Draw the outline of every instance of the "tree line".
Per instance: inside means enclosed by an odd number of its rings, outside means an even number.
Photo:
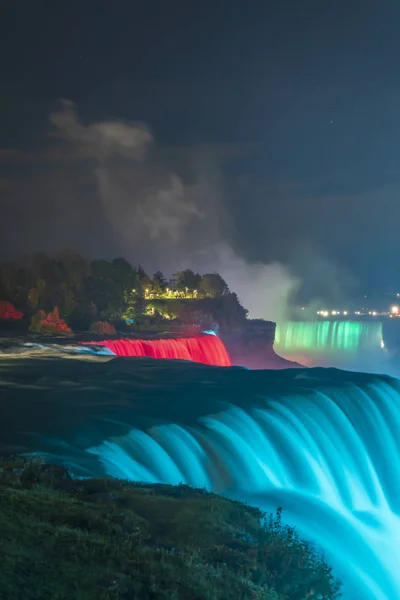
[[[178,272],[168,279],[160,270],[150,277],[141,266],[133,266],[125,259],[121,257],[110,260],[89,260],[73,250],[67,250],[51,255],[40,251],[20,262],[0,262],[0,300],[9,302],[27,317],[31,317],[38,311],[50,311],[57,307],[62,318],[75,329],[86,329],[95,320],[106,320],[114,324],[141,327],[156,327],[167,321],[206,325],[211,325],[215,322],[222,327],[232,327],[246,319],[247,311],[241,306],[236,294],[230,291],[228,285],[218,273],[198,274],[189,269]]]

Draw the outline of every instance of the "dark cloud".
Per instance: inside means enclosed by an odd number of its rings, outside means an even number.
[[[398,174],[398,107],[400,96],[398,74],[400,3],[390,2],[387,11],[370,1],[363,11],[343,0],[323,8],[320,2],[252,3],[238,7],[221,2],[192,3],[166,2],[127,4],[123,17],[116,3],[73,2],[62,8],[27,3],[22,12],[16,3],[9,3],[0,24],[0,62],[2,66],[2,93],[0,99],[0,187],[4,209],[0,223],[0,242],[7,253],[57,245],[74,245],[91,256],[125,254],[130,260],[168,269],[180,262],[193,263],[208,250],[209,268],[220,268],[216,255],[228,264],[233,256],[250,264],[282,264],[300,279],[303,297],[346,295],[358,287],[380,289],[400,283],[397,265],[400,180]],[[67,101],[55,108],[55,98],[72,98],[77,105]]]
[[[122,254],[133,263],[141,263],[151,271],[161,268],[168,273],[190,266],[203,272],[219,271],[239,294],[254,316],[276,316],[284,313],[287,298],[295,283],[284,267],[276,264],[268,266],[260,262],[249,263],[237,254],[232,244],[235,227],[231,220],[223,170],[226,163],[232,156],[242,156],[250,150],[243,146],[217,145],[201,145],[188,149],[159,147],[145,124],[112,120],[86,124],[79,120],[75,106],[71,102],[63,101],[61,109],[49,115],[53,128],[49,137],[65,145],[57,150],[59,159],[66,153],[67,159],[62,166],[54,164],[48,147],[41,151],[44,168],[31,168],[30,156],[27,152],[5,153],[5,158],[30,167],[22,176],[2,180],[3,191],[10,208],[5,224],[9,232],[14,222],[13,234],[6,235],[7,243],[23,252],[39,248],[54,250],[62,246],[72,246],[93,256]],[[26,210],[26,198],[31,202]]]
[[[159,144],[145,123],[114,119],[90,121],[80,119],[74,103],[65,100],[49,115],[50,129],[44,131],[35,150],[7,149],[0,150],[0,192],[6,209],[1,224],[1,240],[7,252],[20,253],[38,249],[51,250],[71,246],[93,257],[123,255],[134,263],[142,263],[150,272],[160,268],[169,273],[188,266],[204,271],[220,271],[255,315],[277,318],[285,312],[288,297],[296,290],[300,303],[318,298],[338,301],[356,290],[360,271],[356,264],[367,259],[374,265],[373,245],[375,232],[386,227],[386,252],[395,251],[396,220],[387,221],[387,214],[396,215],[397,185],[365,190],[347,195],[349,183],[338,178],[333,183],[322,173],[309,179],[280,180],[279,175],[268,182],[245,165],[259,162],[269,154],[267,144],[200,144],[189,146],[167,146]]]

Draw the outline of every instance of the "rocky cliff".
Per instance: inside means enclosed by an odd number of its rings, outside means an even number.
[[[282,369],[300,367],[297,363],[284,359],[275,353],[274,346],[276,324],[270,321],[254,320],[249,320],[246,325],[242,330],[235,332],[222,334],[221,338],[227,349],[233,365],[241,366],[245,366],[252,369]]]

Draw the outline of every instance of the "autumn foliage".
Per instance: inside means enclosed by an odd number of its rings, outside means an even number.
[[[13,320],[18,320],[22,319],[23,315],[24,314],[20,311],[14,308],[14,307],[11,303],[4,301],[0,301],[0,319]]]
[[[37,311],[35,315],[32,318],[29,330],[35,333],[58,334],[72,334],[72,330],[68,326],[64,320],[60,317],[58,307],[54,307],[53,311],[47,313],[42,310]]]
[[[90,332],[101,335],[114,335],[116,334],[116,330],[114,326],[107,321],[95,321],[90,327]]]

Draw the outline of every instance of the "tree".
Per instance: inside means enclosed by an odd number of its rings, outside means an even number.
[[[136,268],[137,280],[138,281],[141,293],[146,296],[150,294],[152,291],[153,287],[153,283],[151,279],[146,273],[142,266],[140,265]]]
[[[246,315],[235,294],[231,294],[225,281],[218,273],[207,273],[202,277],[189,268],[176,273],[168,284],[161,270],[157,271],[151,279],[140,265],[134,268],[128,261],[121,257],[111,260],[95,260],[90,262],[74,250],[65,250],[54,255],[39,252],[33,255],[27,263],[0,262],[0,299],[9,302],[26,315],[42,311],[48,312],[58,305],[61,315],[76,329],[87,329],[94,320],[110,319],[114,322],[123,317],[126,321],[136,321],[145,318],[146,308],[153,310],[153,318],[174,319],[191,323],[207,323],[211,320],[227,327],[241,323]],[[182,297],[176,299],[177,305],[173,304],[172,299],[162,300],[168,286]],[[165,308],[148,304],[158,300]],[[198,300],[188,300],[192,296]]]
[[[29,282],[29,274],[27,270],[16,262],[2,262],[0,265],[0,288],[1,300],[7,300],[17,307],[21,308],[26,304]]]
[[[60,274],[57,270],[54,259],[50,256],[43,252],[38,252],[33,255],[32,260],[32,270],[34,278],[40,278],[44,280],[49,287],[60,282]]]
[[[203,295],[207,297],[216,298],[230,293],[228,286],[224,279],[217,273],[210,274],[206,274],[202,276],[200,284],[200,290]]]
[[[165,293],[166,290],[168,285],[167,281],[161,271],[157,271],[153,276],[153,291],[156,295],[160,295],[164,293]]]
[[[27,298],[27,304],[32,308],[38,308],[41,304],[45,292],[46,286],[46,282],[42,278],[38,277],[35,282],[34,286],[29,288]]]
[[[201,277],[199,274],[195,274],[192,270],[188,269],[177,273],[173,277],[176,282],[176,290],[180,293],[187,295],[189,293],[193,295],[199,288],[201,281]]]
[[[140,279],[146,276],[146,273],[143,267],[139,264],[136,269],[136,272],[139,279]]]
[[[235,293],[228,293],[217,299],[218,303],[214,315],[215,315],[215,319],[222,328],[229,328],[241,326],[246,319],[248,311],[241,305],[237,296]]]
[[[112,270],[111,277],[114,282],[121,287],[124,292],[130,290],[135,289],[138,283],[138,275],[129,262],[127,262],[124,258],[120,257],[112,261]]]
[[[68,318],[73,312],[77,305],[76,297],[74,291],[69,287],[67,281],[61,285],[61,290],[60,297],[61,295],[61,300],[60,304],[61,308],[60,310],[63,317]]]
[[[88,276],[90,271],[90,264],[83,256],[73,250],[67,249],[56,255],[56,260],[61,271],[61,275],[64,283],[74,291],[79,288],[84,278]]]
[[[90,263],[91,276],[96,279],[112,279],[113,269],[112,264],[106,260],[101,259],[99,260],[95,260]]]
[[[79,297],[79,303],[84,311],[89,309],[92,313],[94,304],[101,317],[112,317],[117,318],[123,308],[124,298],[120,286],[110,279],[97,278],[93,277],[87,277],[84,281],[80,290]]]

